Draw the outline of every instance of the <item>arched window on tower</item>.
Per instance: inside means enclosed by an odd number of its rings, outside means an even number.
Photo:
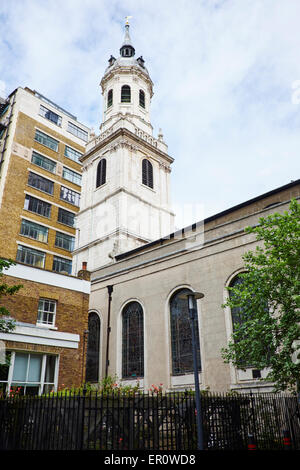
[[[111,107],[113,103],[113,91],[111,88],[108,92],[107,99],[107,108]]]
[[[145,95],[144,91],[140,89],[139,92],[139,105],[144,108],[145,108]]]
[[[98,187],[106,183],[106,159],[104,159],[104,158],[99,161],[97,168],[96,187]]]
[[[134,301],[129,303],[124,307],[122,315],[122,377],[127,378],[144,377],[144,338],[143,315],[143,310],[141,306],[138,302]]]
[[[153,188],[153,167],[150,161],[146,159],[145,158],[142,162],[142,183],[147,186],[151,188]]]
[[[188,303],[187,299],[181,299],[180,295],[185,293],[192,292],[188,289],[180,289],[171,297],[170,304],[170,318],[171,338],[172,360],[172,375],[180,375],[194,372],[193,363],[192,333],[189,314]],[[198,357],[198,365],[199,371],[201,370],[200,347],[198,323],[198,315],[196,315],[195,321],[196,341],[196,345]]]
[[[99,382],[100,347],[100,318],[96,312],[90,312],[88,319],[88,338],[86,358],[86,382]]]
[[[130,103],[131,101],[131,91],[130,86],[127,85],[123,85],[121,89],[121,102],[126,103]]]

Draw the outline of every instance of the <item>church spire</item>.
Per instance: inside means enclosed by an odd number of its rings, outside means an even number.
[[[126,18],[125,29],[125,35],[122,47],[120,49],[120,55],[123,57],[133,57],[135,54],[135,50],[132,44],[129,32],[129,23],[128,19],[132,17],[127,16]]]

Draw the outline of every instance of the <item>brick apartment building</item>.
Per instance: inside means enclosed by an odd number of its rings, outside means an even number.
[[[0,257],[15,260],[16,265],[5,271],[3,280],[8,284],[22,284],[23,288],[15,296],[2,298],[1,303],[5,305],[17,323],[13,333],[0,333],[0,341],[4,341],[7,354],[10,358],[10,366],[3,369],[0,379],[0,389],[7,390],[17,385],[25,393],[41,393],[64,386],[80,385],[84,376],[84,332],[88,327],[88,313],[89,281],[72,276],[72,254],[75,242],[75,217],[79,210],[81,187],[81,165],[79,158],[85,151],[85,145],[89,138],[89,129],[68,112],[36,91],[19,87],[5,99],[0,99]]]

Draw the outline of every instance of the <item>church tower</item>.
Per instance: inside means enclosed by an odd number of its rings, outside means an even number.
[[[170,234],[174,228],[174,215],[170,206],[170,167],[174,159],[168,155],[168,148],[160,131],[157,139],[153,135],[153,127],[150,120],[150,106],[153,93],[153,84],[142,56],[136,58],[129,32],[129,25],[126,21],[124,39],[118,58],[111,56],[100,84],[103,97],[103,117],[98,136],[93,135],[86,148],[86,153],[81,159],[83,166],[82,187],[80,211],[77,217],[77,243],[74,252],[74,274],[81,269],[82,263],[86,263],[89,271],[114,261],[114,256]]]

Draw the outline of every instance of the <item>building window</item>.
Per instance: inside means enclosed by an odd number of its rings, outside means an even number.
[[[75,125],[71,122],[68,122],[68,131],[74,135],[75,136],[87,142],[88,140],[88,132]]]
[[[104,159],[104,158],[99,161],[97,168],[96,187],[98,187],[106,183],[106,159]]]
[[[34,151],[33,151],[32,155],[32,159],[31,162],[36,165],[44,169],[53,173],[57,172],[56,171],[56,162],[46,157],[41,155]]]
[[[58,363],[57,356],[47,354],[27,353],[11,351],[7,351],[7,364],[5,367],[1,367],[0,384],[0,390],[1,388],[6,395],[18,389],[18,395],[39,395],[51,392],[57,388],[57,379]]]
[[[72,270],[72,261],[68,259],[63,258],[56,256],[54,256],[53,261],[53,271],[63,273],[71,274]]]
[[[67,225],[71,227],[74,227],[75,219],[75,214],[66,210],[59,208],[58,211],[58,222]]]
[[[108,92],[107,99],[107,108],[111,107],[113,103],[113,91],[111,88]]]
[[[38,241],[47,243],[48,239],[48,228],[36,223],[26,220],[22,219],[20,234],[27,237],[34,239]]]
[[[78,163],[80,163],[79,159],[82,155],[83,154],[78,151],[77,151],[70,147],[66,146],[65,145],[65,150],[64,155],[68,158]]]
[[[28,195],[26,195],[25,198],[24,209],[30,211],[48,218],[50,218],[51,212],[51,204]]]
[[[127,304],[123,310],[122,317],[122,378],[129,378],[144,377],[144,338],[143,315],[143,309],[139,303],[134,301]]]
[[[54,187],[54,182],[51,181],[41,176],[31,172],[29,172],[28,181],[28,185],[34,188],[47,193],[53,195]]]
[[[63,178],[76,184],[80,186],[81,184],[81,175],[76,172],[69,169],[65,167],[63,167]]]
[[[63,186],[61,186],[60,196],[60,200],[61,199],[74,205],[78,207],[80,206],[80,194],[70,189]]]
[[[40,115],[56,124],[56,125],[61,126],[62,118],[62,117],[57,114],[49,109],[42,105],[40,105],[40,109],[39,113]]]
[[[44,299],[40,299],[39,302],[38,307],[38,311],[37,324],[41,324],[50,326],[54,326],[55,324],[56,308],[56,301],[54,300]]]
[[[243,322],[242,318],[243,316],[243,311],[241,307],[232,307],[231,310],[232,325],[233,331],[234,331],[237,325],[241,325]],[[232,288],[242,284],[243,280],[241,276],[236,276],[231,282],[229,287]],[[235,295],[231,290],[229,294],[229,295],[231,299]]]
[[[147,186],[153,189],[153,167],[150,161],[146,159],[145,158],[142,162],[142,183]]]
[[[17,255],[16,260],[22,263],[37,267],[44,268],[45,260],[45,253],[38,250],[27,247],[26,246],[18,245]]]
[[[180,294],[191,292],[187,289],[181,289],[173,295],[170,301],[170,318],[171,338],[172,360],[172,375],[180,375],[194,372],[193,363],[192,340],[192,335],[189,315],[188,304],[187,300],[179,298]],[[198,316],[196,316],[195,324],[197,353],[198,357],[198,365],[200,371],[201,369],[200,350],[200,346],[198,324]]]
[[[65,250],[72,251],[74,250],[75,237],[60,232],[56,232],[55,246],[61,248]]]
[[[127,85],[123,85],[121,89],[121,102],[130,103],[131,101],[131,90],[129,86]]]
[[[35,137],[35,141],[36,141],[45,146],[57,152],[58,152],[58,146],[59,142],[55,139],[42,132],[38,130],[36,130]]]
[[[100,351],[100,330],[101,326],[100,319],[97,313],[91,312],[88,318],[88,342],[87,346],[86,369],[86,382],[98,382],[99,380]]]
[[[144,108],[145,108],[145,94],[143,90],[139,90],[139,105]]]

